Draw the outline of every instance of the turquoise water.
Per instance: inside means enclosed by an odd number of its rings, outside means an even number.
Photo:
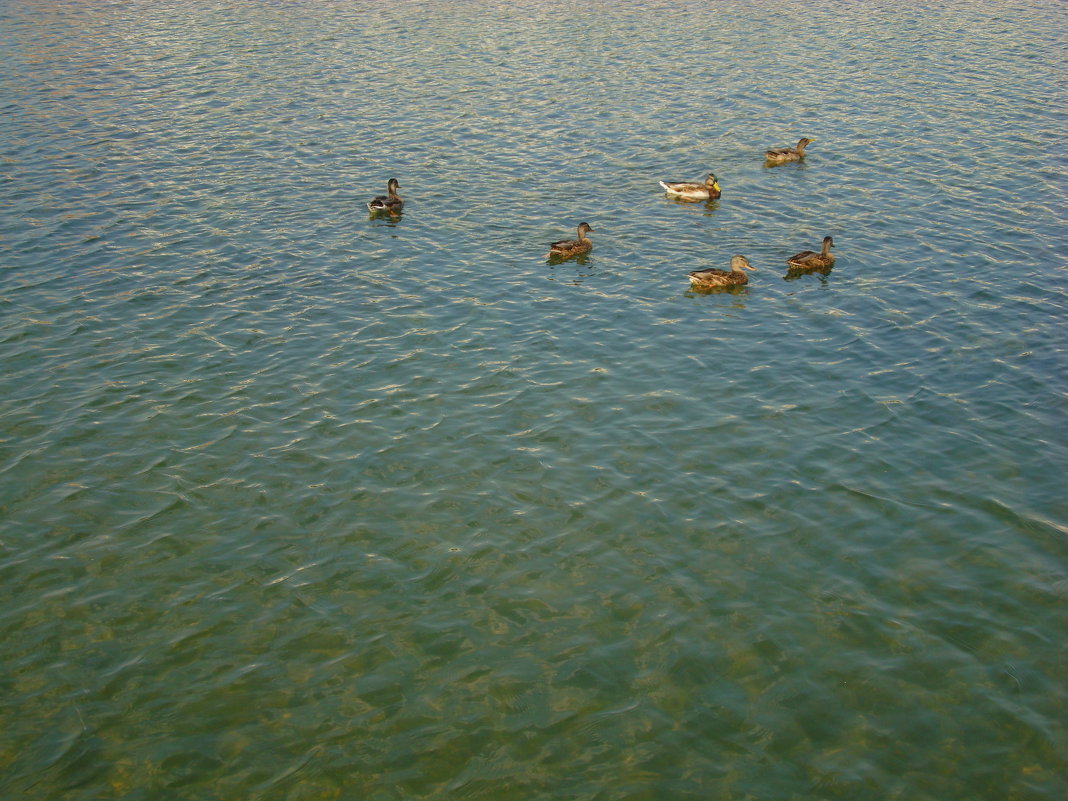
[[[38,2],[0,1],[0,690],[0,797],[26,799],[844,799],[1059,799],[1068,794],[1068,552],[1066,356],[1068,13],[1063,2],[815,3],[303,2]],[[691,293],[688,270],[725,266],[737,252],[757,268],[741,293]],[[787,280],[785,258],[831,234],[837,246],[834,271]],[[709,205],[665,198],[658,180],[698,180],[714,171],[724,196]],[[544,252],[586,219],[595,229],[590,257],[551,265]],[[399,219],[370,219],[363,204],[397,176],[407,208]],[[765,168],[762,151],[814,136],[805,163]]]

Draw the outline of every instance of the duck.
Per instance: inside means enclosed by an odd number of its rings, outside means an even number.
[[[748,277],[743,270],[755,270],[746,257],[741,255],[736,255],[731,258],[729,271],[718,269],[707,269],[690,272],[689,276],[692,286],[696,288],[707,288],[741,286],[748,284]]]
[[[822,241],[822,247],[819,253],[807,250],[798,253],[787,259],[787,263],[790,268],[796,270],[809,270],[829,268],[835,263],[835,256],[830,253],[830,249],[834,244],[831,236],[825,236]]]
[[[571,240],[562,240],[551,243],[546,258],[556,257],[561,258],[567,258],[586,253],[592,249],[592,243],[585,234],[595,232],[587,222],[581,222],[577,228],[577,239]]]
[[[792,148],[784,148],[772,149],[765,152],[765,158],[767,162],[774,165],[803,159],[805,149],[808,144],[816,140],[809,138],[801,138],[798,142],[796,147]]]
[[[399,181],[395,178],[390,178],[387,184],[387,195],[376,197],[366,204],[370,213],[374,214],[379,212],[386,211],[394,215],[402,211],[404,201],[398,196],[396,191],[399,187]]]
[[[721,198],[721,190],[715,175],[710,172],[703,183],[691,182],[672,182],[660,181],[659,183],[668,194],[678,196],[682,198],[696,200],[711,200]]]

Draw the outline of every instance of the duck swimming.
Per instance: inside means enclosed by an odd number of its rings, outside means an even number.
[[[798,141],[796,148],[784,148],[772,149],[765,152],[765,158],[767,163],[774,165],[803,159],[804,155],[804,151],[808,144],[816,140],[809,138],[803,138]]]
[[[688,273],[692,287],[699,288],[730,287],[748,284],[748,277],[743,270],[755,270],[744,256],[736,255],[731,258],[731,269],[727,271],[718,269],[708,269],[695,271]]]
[[[592,249],[592,243],[586,234],[594,231],[587,222],[583,222],[578,225],[577,232],[577,239],[571,240],[562,240],[551,243],[546,258],[567,258],[588,252]]]
[[[398,196],[396,191],[399,187],[398,179],[392,178],[387,182],[387,196],[378,196],[374,198],[366,204],[369,212],[373,214],[385,211],[395,215],[402,211],[404,201]]]
[[[715,175],[710,172],[703,183],[689,182],[659,182],[668,194],[691,200],[705,200],[718,199],[721,195],[721,190]]]
[[[835,256],[830,253],[830,248],[834,246],[832,236],[826,236],[822,241],[822,247],[819,253],[811,251],[802,251],[787,259],[787,263],[790,268],[796,270],[811,270],[829,268],[835,263]]]

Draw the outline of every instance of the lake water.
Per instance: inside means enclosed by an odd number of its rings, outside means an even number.
[[[456,2],[3,1],[0,9],[0,796],[13,799],[728,800],[1059,800],[1068,795],[1068,365],[1064,334],[1068,304],[1068,6],[1058,0],[914,2]],[[738,252],[758,268],[740,293],[691,293],[687,271],[727,265]],[[784,259],[832,234],[838,263],[828,275],[787,276]],[[716,203],[676,203],[657,181],[699,180],[713,171],[724,191]],[[587,220],[595,230],[589,257],[550,264],[544,251]],[[404,214],[372,220],[363,205],[398,177]],[[765,168],[762,152],[815,137],[804,163]]]

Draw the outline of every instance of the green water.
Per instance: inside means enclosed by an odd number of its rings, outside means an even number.
[[[1066,356],[1068,12],[1062,2],[590,2],[74,2],[0,1],[0,797],[15,799],[436,799],[1058,801],[1068,795],[1068,552]],[[758,268],[741,293],[691,293],[688,270],[726,266],[737,252]],[[828,275],[787,276],[785,259],[832,234],[838,263]],[[663,195],[658,180],[701,180],[714,171],[724,196],[711,204],[678,204]],[[585,219],[596,229],[589,258],[548,264],[544,252]],[[399,178],[404,215],[371,220],[363,204]],[[765,168],[762,151],[814,136],[804,163]]]

